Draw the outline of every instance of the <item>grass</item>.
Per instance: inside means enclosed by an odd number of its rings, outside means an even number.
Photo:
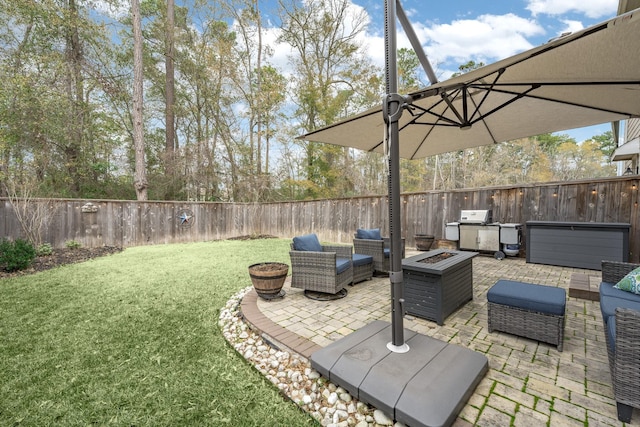
[[[288,240],[268,239],[154,246],[130,248],[118,254],[44,272],[0,281],[0,425],[69,425],[176,426],[185,425],[280,426],[316,425],[314,420],[279,394],[277,390],[227,344],[217,325],[219,310],[233,294],[251,284],[247,271],[248,265],[263,261],[288,262]]]

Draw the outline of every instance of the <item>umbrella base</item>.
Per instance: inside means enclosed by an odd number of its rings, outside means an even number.
[[[390,323],[382,321],[375,321],[311,355],[312,367],[335,384],[344,388],[353,396],[381,410],[399,422],[413,426],[439,426],[452,424],[483,377],[488,369],[488,360],[483,354],[404,329],[404,333],[410,351],[403,353],[393,352],[387,348],[392,332]]]

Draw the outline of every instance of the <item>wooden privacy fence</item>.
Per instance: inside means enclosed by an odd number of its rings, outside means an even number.
[[[84,247],[111,246],[121,247],[180,242],[208,241],[247,235],[267,234],[285,238],[311,232],[317,233],[322,241],[351,243],[356,228],[381,228],[384,235],[388,235],[388,201],[386,196],[369,196],[339,199],[254,204],[240,203],[185,202],[46,199],[18,201],[15,207],[9,199],[0,199],[0,236],[14,238],[25,237],[13,207],[29,212],[38,209],[47,213],[42,221],[41,241],[60,248],[73,239]],[[492,209],[495,222],[525,224],[528,220],[630,223],[630,261],[640,262],[640,234],[638,211],[638,176],[625,176],[594,181],[577,181],[403,194],[401,211],[402,233],[409,247],[415,247],[414,234],[431,234],[443,240],[446,223],[458,220],[461,209]]]

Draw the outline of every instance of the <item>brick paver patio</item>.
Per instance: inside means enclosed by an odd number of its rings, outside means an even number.
[[[558,352],[554,346],[498,332],[489,333],[487,327],[486,292],[500,278],[567,288],[573,272],[599,277],[601,272],[527,263],[521,258],[508,258],[501,261],[483,255],[473,259],[474,298],[446,319],[444,325],[411,316],[405,316],[404,328],[484,353],[489,359],[490,369],[458,417],[456,425],[501,426],[620,426],[613,397],[600,311],[598,302],[569,297],[567,301],[564,352]],[[374,320],[391,321],[389,277],[376,277],[349,287],[346,298],[332,301],[315,301],[305,297],[302,290],[291,288],[288,281],[285,285],[286,297],[280,300],[264,301],[251,292],[242,301],[242,311],[248,321],[275,342],[307,357],[315,350],[343,337]],[[640,425],[640,411],[634,410],[631,425]]]

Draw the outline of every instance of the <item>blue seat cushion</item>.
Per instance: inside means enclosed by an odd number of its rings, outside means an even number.
[[[298,236],[293,238],[293,242],[294,250],[303,251],[308,251],[323,252],[322,245],[321,245],[316,234],[305,234],[307,235]]]
[[[388,248],[384,248],[383,250],[383,254],[385,258],[389,258],[390,256],[390,249]]]
[[[614,316],[616,308],[627,308],[635,310],[640,311],[640,302],[636,301],[626,298],[619,298],[611,296],[601,296],[600,301],[600,306],[603,319],[607,319],[607,322],[610,316]],[[624,291],[620,291],[627,295],[632,295],[628,292]]]
[[[506,280],[498,280],[487,293],[487,300],[494,303],[528,310],[551,315],[564,315],[566,303],[566,291],[562,288],[553,287],[514,281]]]
[[[358,228],[356,232],[356,238],[359,239],[378,240],[382,240],[382,237],[379,228],[373,229],[362,229]]]
[[[614,284],[606,282],[601,282],[600,284],[599,291],[601,298],[609,296],[612,297],[630,300],[631,301],[640,302],[640,295],[620,289],[616,288]]]
[[[340,274],[344,272],[350,268],[351,264],[351,260],[348,258],[343,258],[337,257],[336,260],[336,264],[337,274]]]
[[[361,266],[373,263],[373,257],[368,255],[359,254],[355,253],[352,258],[353,260],[353,265],[356,266]]]

